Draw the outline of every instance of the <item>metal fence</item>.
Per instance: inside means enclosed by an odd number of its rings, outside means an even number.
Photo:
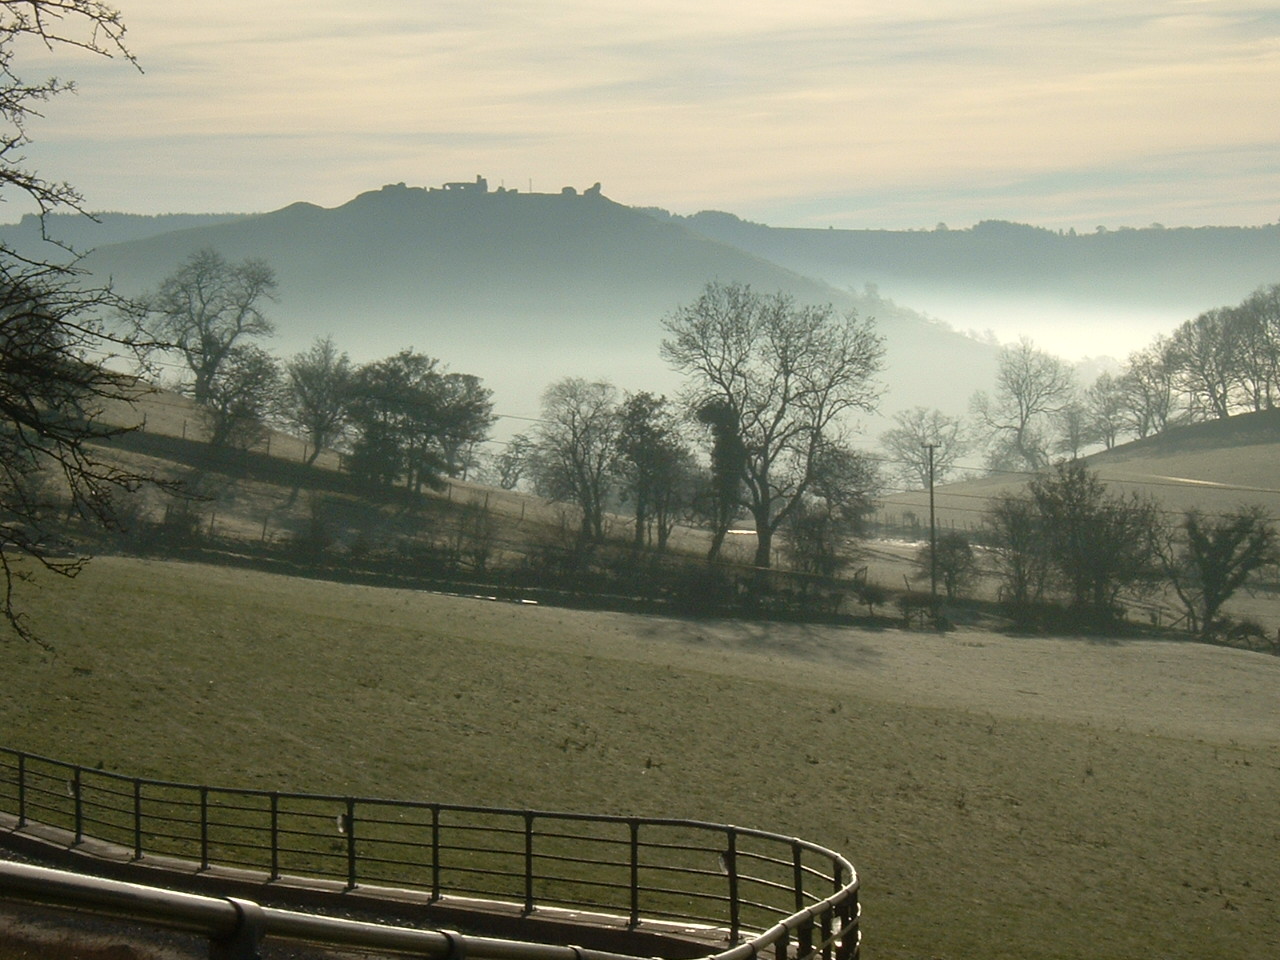
[[[260,872],[270,881],[290,876],[336,880],[347,889],[373,885],[423,891],[434,901],[446,897],[494,900],[519,905],[526,915],[548,907],[612,914],[634,928],[649,920],[702,925],[723,930],[728,947],[775,948],[780,956],[851,960],[859,951],[857,877],[846,858],[819,845],[762,831],[690,820],[634,818],[215,787],[128,777],[0,747],[0,810],[16,818],[19,829],[31,821],[66,831],[76,845],[89,838],[129,849],[136,860],[154,854],[190,861],[202,868],[231,867]]]

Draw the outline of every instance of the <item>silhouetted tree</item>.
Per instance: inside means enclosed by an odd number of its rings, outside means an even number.
[[[340,353],[330,336],[316,339],[308,351],[296,354],[285,366],[281,408],[285,421],[298,429],[307,440],[306,463],[312,464],[323,449],[330,446],[340,437],[348,416],[354,370],[346,353]]]
[[[575,503],[581,511],[580,541],[585,543],[603,542],[605,505],[611,490],[611,468],[616,455],[619,424],[617,390],[611,383],[566,377],[550,385],[543,394],[541,423],[536,433],[535,450],[530,465],[538,492],[552,500]]]
[[[506,441],[502,451],[493,459],[499,485],[504,489],[511,490],[516,488],[526,473],[534,447],[533,439],[526,434],[516,434]]]
[[[1083,449],[1095,442],[1096,438],[1089,412],[1084,403],[1073,396],[1054,415],[1052,420],[1057,432],[1057,439],[1054,445],[1055,451],[1075,459],[1079,457]]]
[[[492,411],[492,393],[476,375],[447,372],[439,378],[436,387],[441,415],[437,439],[448,475],[455,477],[466,475],[467,470],[476,465],[474,446],[485,441],[495,420]]]
[[[1155,503],[1136,494],[1126,497],[1108,495],[1104,483],[1079,460],[1057,465],[1054,470],[1031,481],[1028,490],[1040,525],[1040,541],[1046,552],[1048,563],[1072,611],[1093,623],[1108,622],[1118,614],[1117,599],[1123,590],[1147,591],[1162,579],[1159,558],[1160,521]]]
[[[1232,346],[1236,380],[1244,403],[1254,411],[1274,409],[1280,394],[1280,283],[1257,289],[1235,307],[1226,311],[1226,321]]]
[[[1186,513],[1182,528],[1185,539],[1168,568],[1171,581],[1186,610],[1191,631],[1205,638],[1212,636],[1219,626],[1221,609],[1253,572],[1279,559],[1276,529],[1260,508],[1244,507],[1227,516],[1209,517],[1196,510]]]
[[[1124,416],[1129,427],[1140,439],[1162,432],[1173,420],[1176,408],[1177,376],[1172,344],[1168,337],[1160,336],[1148,347],[1130,355],[1121,380],[1124,397]]]
[[[440,385],[441,374],[435,359],[411,350],[404,350],[392,356],[358,368],[353,380],[349,416],[355,436],[352,443],[351,470],[358,475],[389,486],[402,476],[409,491],[420,493],[423,486],[441,490],[446,464],[439,441],[448,418]]]
[[[1030,340],[1023,338],[1017,345],[1003,347],[1000,352],[995,392],[993,396],[982,392],[975,394],[971,405],[980,426],[987,434],[990,443],[989,464],[997,470],[1039,470],[1048,463],[1047,425],[1049,419],[1069,402],[1074,388],[1072,372],[1060,359],[1036,348]]]
[[[1101,442],[1108,450],[1114,447],[1125,424],[1124,412],[1125,398],[1122,380],[1108,372],[1102,372],[1086,391],[1084,400],[1088,425],[1088,435]]]
[[[977,560],[969,540],[962,533],[951,530],[939,533],[936,540],[936,568],[933,559],[934,555],[933,544],[925,543],[916,555],[916,567],[921,574],[932,577],[935,569],[948,601],[955,601],[977,573]]]
[[[206,396],[200,408],[200,418],[208,432],[208,442],[215,447],[231,446],[246,449],[264,438],[267,432],[267,418],[278,405],[280,377],[278,364],[274,357],[255,344],[234,346],[225,356],[217,372],[206,387]]]
[[[677,415],[665,398],[646,392],[627,394],[618,411],[617,466],[622,497],[632,504],[634,517],[633,543],[638,549],[656,532],[658,549],[664,549],[672,526],[678,493],[687,488],[692,466],[692,453],[682,433]]]
[[[1173,335],[1170,347],[1170,358],[1177,373],[1178,383],[1188,396],[1191,405],[1189,413],[1192,420],[1224,419],[1231,415],[1233,403],[1232,390],[1237,372],[1237,353],[1226,309],[1212,309],[1180,325]]]
[[[1025,493],[1019,494],[1003,494],[994,499],[986,514],[985,520],[993,565],[1001,584],[1001,599],[1017,621],[1026,622],[1031,619],[1034,609],[1042,600],[1049,577],[1049,555],[1043,523],[1032,498]]]
[[[193,379],[190,389],[196,404],[206,403],[219,369],[234,348],[273,333],[274,327],[263,311],[265,303],[274,298],[277,283],[273,272],[264,260],[250,258],[233,265],[214,249],[206,248],[191,255],[161,284],[158,290],[139,301],[138,321],[142,329],[155,340],[180,354]]]
[[[14,586],[30,573],[24,557],[56,573],[74,577],[88,559],[64,535],[68,516],[111,527],[116,521],[115,503],[149,477],[101,458],[96,442],[119,430],[106,424],[108,407],[129,405],[141,390],[135,382],[108,369],[115,358],[132,356],[143,344],[135,331],[114,328],[105,317],[121,312],[126,304],[110,290],[86,288],[76,265],[61,247],[20,254],[0,243],[0,611],[20,638],[37,639],[15,603]],[[47,101],[72,87],[58,78],[33,81],[21,77],[20,53],[74,50],[134,62],[124,43],[124,24],[114,7],[90,1],[0,3],[0,199],[31,201],[42,215],[59,209],[82,211],[82,198],[69,184],[47,180],[27,166],[28,122],[41,114]]]
[[[849,541],[861,534],[866,516],[874,509],[874,500],[882,486],[875,463],[869,458],[840,444],[827,443],[819,452],[815,460],[812,482],[806,494],[790,515],[786,525],[788,554],[793,568],[801,572],[827,577],[835,576],[852,558]]]
[[[747,506],[755,522],[757,544],[755,563],[764,568],[771,564],[773,534],[808,492],[819,452],[840,430],[846,414],[874,409],[879,392],[873,378],[880,368],[884,348],[871,323],[851,314],[841,318],[831,306],[799,306],[787,294],[760,295],[745,285],[711,283],[694,303],[681,308],[662,322],[668,334],[661,346],[663,357],[691,379],[686,396],[690,410],[702,410],[716,402],[732,412],[745,455],[743,477]]]
[[[743,478],[746,470],[746,450],[740,432],[737,413],[731,405],[719,399],[712,399],[701,404],[696,411],[696,419],[707,427],[711,435],[710,472],[708,489],[710,505],[708,512],[712,525],[712,539],[708,554],[708,561],[718,560],[728,530],[742,503]]]
[[[917,407],[894,414],[895,427],[881,435],[881,443],[894,463],[892,468],[896,477],[914,489],[928,489],[930,477],[929,445],[933,445],[932,464],[934,483],[942,483],[952,474],[959,459],[969,451],[970,445],[962,419],[949,416],[936,409]]]

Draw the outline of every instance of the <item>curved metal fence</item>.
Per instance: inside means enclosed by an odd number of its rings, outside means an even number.
[[[431,897],[491,900],[518,905],[526,915],[550,907],[615,915],[633,929],[650,920],[722,929],[729,955],[748,957],[771,947],[779,958],[854,960],[859,946],[857,875],[845,857],[814,843],[757,830],[691,820],[635,818],[215,787],[128,777],[0,747],[0,810],[15,818],[18,830],[32,822],[65,830],[75,845],[89,838],[132,850],[134,860],[155,854],[190,861],[202,868],[231,867],[260,872],[270,881],[289,876],[335,880],[349,890],[366,884],[422,891]]]

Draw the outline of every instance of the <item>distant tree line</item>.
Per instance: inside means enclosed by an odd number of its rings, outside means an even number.
[[[269,264],[255,258],[232,264],[212,249],[194,253],[151,294],[132,303],[133,321],[150,343],[180,358],[188,379],[183,388],[196,404],[211,445],[246,448],[258,442],[274,422],[293,429],[307,442],[309,464],[326,448],[342,448],[351,473],[387,487],[401,483],[413,491],[441,487],[443,478],[460,476],[476,464],[475,446],[487,439],[493,421],[491,391],[474,375],[450,372],[436,359],[409,349],[357,367],[327,336],[282,364],[260,344],[275,331],[265,309],[274,298],[277,283]]]
[[[479,469],[506,488],[525,482],[547,499],[575,506],[580,518],[578,542],[585,547],[605,540],[608,516],[622,509],[632,517],[632,545],[664,551],[677,522],[703,523],[713,531],[709,557],[717,558],[731,524],[745,513],[754,523],[757,567],[775,562],[775,536],[783,531],[792,563],[827,575],[834,574],[880,483],[873,462],[849,447],[847,414],[874,409],[883,348],[872,322],[827,306],[799,305],[783,293],[764,295],[740,284],[709,284],[698,299],[665,319],[664,357],[687,376],[688,386],[676,400],[643,391],[621,395],[612,384],[568,377],[546,388],[538,429],[512,438],[495,458],[477,456],[495,421],[490,392],[476,376],[448,371],[437,359],[409,350],[356,367],[329,337],[281,364],[260,345],[275,329],[265,312],[277,289],[274,274],[263,260],[228,261],[214,250],[203,250],[191,256],[154,291],[134,304],[134,322],[149,340],[181,360],[186,376],[183,388],[196,403],[211,444],[244,448],[257,442],[273,422],[287,426],[307,440],[310,463],[324,447],[338,447],[350,472],[374,484],[403,486],[416,493]]]
[[[516,439],[499,459],[499,476],[508,486],[526,475],[541,495],[576,504],[582,516],[581,541],[598,543],[604,539],[604,516],[611,498],[632,508],[634,543],[664,549],[676,521],[702,523],[712,531],[709,559],[717,559],[731,523],[743,513],[753,520],[756,567],[770,567],[775,561],[774,536],[783,531],[792,566],[830,576],[837,571],[880,483],[872,460],[852,450],[846,441],[847,413],[873,409],[879,391],[874,380],[883,351],[871,321],[823,307],[801,306],[784,294],[763,295],[742,284],[710,284],[694,302],[664,319],[663,357],[687,376],[687,387],[676,401],[644,392],[620,396],[612,384],[569,378],[551,385],[544,394],[541,427]]]
[[[1237,305],[1208,310],[1129,356],[1120,371],[1102,373],[1082,389],[1070,365],[1040,349],[1027,339],[1000,349],[995,387],[972,397],[969,420],[922,408],[896,414],[894,428],[882,434],[881,444],[892,464],[893,479],[904,486],[922,488],[928,485],[926,449],[932,445],[936,483],[954,474],[959,460],[971,453],[984,451],[988,471],[1033,472],[1044,470],[1058,457],[1074,458],[1093,446],[1110,449],[1126,438],[1144,439],[1176,426],[1226,418],[1241,413],[1274,410],[1280,403],[1280,283],[1260,288]]]
[[[1258,569],[1280,562],[1275,525],[1257,508],[1245,507],[1217,517],[1190,510],[1173,524],[1165,520],[1154,501],[1135,494],[1126,497],[1110,494],[1099,478],[1078,460],[1063,462],[1029,482],[1023,493],[999,496],[986,513],[987,542],[1005,606],[1022,622],[1050,619],[1057,625],[1106,626],[1123,618],[1121,595],[1139,598],[1170,586],[1181,601],[1188,629],[1203,639],[1222,639],[1243,628],[1259,633],[1261,629],[1225,618],[1222,606]]]
[[[273,329],[263,310],[275,291],[274,276],[259,260],[230,264],[210,250],[194,255],[138,308],[138,326],[182,357],[212,443],[248,444],[273,420],[288,425],[307,440],[309,463],[326,447],[340,447],[348,470],[370,483],[418,492],[471,472],[509,489],[522,485],[574,511],[572,550],[579,562],[616,535],[615,518],[626,517],[631,548],[665,553],[678,523],[709,529],[708,559],[716,560],[734,521],[750,520],[759,570],[783,559],[793,571],[827,580],[842,573],[883,482],[881,462],[849,446],[847,414],[874,409],[883,346],[870,321],[733,284],[709,284],[698,298],[665,318],[662,356],[686,375],[686,387],[676,399],[644,391],[623,393],[610,383],[569,376],[546,387],[536,428],[508,440],[494,457],[476,455],[494,423],[490,391],[473,375],[449,372],[437,359],[409,350],[356,367],[329,337],[280,364],[257,343]],[[1276,562],[1276,532],[1265,515],[1245,509],[1223,518],[1191,513],[1171,527],[1149,499],[1112,496],[1077,457],[1083,446],[1141,429],[1151,354],[1135,355],[1123,376],[1105,375],[1081,395],[1066,364],[1024,341],[1001,349],[995,388],[974,397],[972,423],[924,407],[902,412],[881,439],[898,481],[920,487],[949,478],[966,452],[985,445],[988,467],[1033,472],[1025,492],[997,497],[983,519],[984,561],[965,537],[950,531],[922,551],[918,562],[949,600],[961,599],[980,575],[995,576],[1003,606],[1021,623],[1110,625],[1122,617],[1122,600],[1171,587],[1179,598],[1190,630],[1209,640],[1237,627],[1221,613],[1226,600],[1259,568]],[[1267,409],[1278,391],[1238,374],[1224,395],[1183,368],[1178,382],[1202,384],[1205,396]],[[1206,332],[1203,316],[1170,339],[1187,355],[1189,338]],[[1265,315],[1261,291],[1232,323]],[[865,582],[859,589],[870,610],[885,599]],[[1173,419],[1162,406],[1161,425]]]

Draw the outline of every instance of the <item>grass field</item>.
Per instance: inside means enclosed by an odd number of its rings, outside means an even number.
[[[1184,426],[1144,440],[1131,442],[1086,458],[1086,462],[1112,493],[1140,495],[1153,498],[1174,522],[1188,509],[1196,508],[1210,514],[1230,512],[1243,505],[1257,506],[1272,516],[1280,516],[1280,489],[1277,484],[1275,466],[1280,455],[1280,410],[1235,416],[1229,419]],[[980,525],[992,498],[1024,491],[1030,475],[1002,474],[939,486],[935,504],[939,524],[965,530]],[[928,494],[920,491],[889,496],[881,508],[895,516],[908,509],[924,519],[928,516]]]
[[[1280,658],[1174,642],[1012,638],[968,629],[945,635],[814,626],[690,621],[533,607],[280,578],[218,568],[102,557],[75,583],[45,580],[23,597],[54,652],[8,643],[0,715],[6,745],[134,775],[232,785],[724,821],[802,836],[845,852],[863,873],[866,958],[1274,958],[1280,951]]]

